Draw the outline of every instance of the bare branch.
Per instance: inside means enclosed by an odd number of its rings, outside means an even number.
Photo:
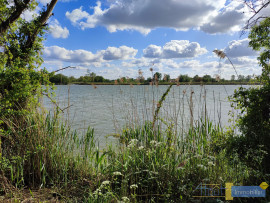
[[[70,68],[77,68],[75,67],[67,66],[67,67],[59,69],[55,71],[52,72],[57,72]]]
[[[251,1],[245,0],[244,3],[246,5],[250,8],[253,13],[253,14],[248,20],[245,26],[243,27],[241,35],[242,35],[246,32],[245,31],[249,29],[258,23],[260,19],[269,17],[269,15],[267,16],[259,16],[259,15],[262,10],[270,5],[270,0],[263,1],[263,0],[259,1],[262,3],[260,5],[256,5],[256,2],[258,2],[258,0],[253,0]]]

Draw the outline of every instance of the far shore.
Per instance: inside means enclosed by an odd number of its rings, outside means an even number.
[[[197,82],[181,82],[177,83],[161,82],[162,83],[154,84],[154,86],[159,85],[172,85],[170,84],[177,85],[213,85],[262,85],[261,83],[257,82],[211,82],[207,83]],[[54,84],[57,85],[151,85],[153,84],[145,83],[115,83],[97,82],[90,83],[86,82],[75,82],[77,83],[61,84]]]

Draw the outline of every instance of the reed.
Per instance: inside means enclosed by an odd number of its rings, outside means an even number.
[[[202,89],[202,100],[196,102],[200,104],[200,108],[194,108],[194,93],[191,89],[189,97],[185,89],[179,89],[182,94],[177,98],[168,96],[169,94],[174,95],[176,90],[170,85],[160,98],[158,107],[154,101],[154,107],[148,107],[152,110],[146,112],[147,108],[139,108],[136,102],[131,98],[130,102],[133,109],[130,113],[128,123],[118,134],[118,141],[114,146],[109,145],[101,149],[95,137],[95,130],[90,128],[84,133],[79,133],[71,129],[68,122],[61,122],[59,110],[55,109],[54,114],[46,114],[43,110],[34,111],[24,118],[23,125],[19,126],[7,119],[5,121],[8,128],[5,134],[4,144],[2,148],[2,158],[0,162],[0,170],[3,174],[0,177],[5,177],[9,183],[17,188],[27,187],[32,188],[50,188],[67,201],[100,202],[114,202],[118,201],[127,202],[164,202],[197,201],[193,197],[195,188],[201,183],[210,183],[223,184],[227,182],[242,183],[249,178],[249,168],[241,163],[236,156],[233,160],[226,154],[226,144],[231,135],[232,131],[227,131],[209,120],[205,98],[206,92]],[[145,114],[140,123],[141,117],[140,112]],[[173,116],[169,113],[171,108],[173,109]],[[194,115],[197,110],[198,120]],[[8,193],[3,188],[1,192]],[[154,95],[161,95],[157,91]],[[175,105],[177,100],[180,105]],[[187,106],[190,111],[185,111]]]

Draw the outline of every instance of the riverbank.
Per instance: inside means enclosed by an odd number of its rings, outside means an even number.
[[[79,134],[71,129],[67,124],[60,122],[57,110],[52,116],[45,113],[35,112],[25,117],[20,128],[7,120],[5,120],[9,129],[6,135],[9,139],[4,141],[3,158],[0,165],[3,172],[0,176],[8,181],[1,181],[1,194],[5,201],[26,200],[74,202],[161,202],[196,202],[201,200],[200,196],[201,191],[196,188],[201,184],[219,184],[222,188],[227,182],[238,183],[245,185],[259,185],[265,174],[245,163],[232,148],[237,149],[234,142],[235,132],[234,126],[224,129],[208,120],[205,113],[198,120],[191,116],[189,120],[189,130],[175,132],[173,121],[167,121],[160,115],[159,110],[166,102],[166,98],[170,88],[160,98],[158,105],[154,105],[154,117],[141,125],[128,125],[122,129],[121,133],[115,135],[117,142],[114,147],[110,144],[101,150],[96,142],[95,129],[89,128],[85,134]],[[194,112],[192,98],[192,93],[190,97],[190,110]],[[257,158],[261,156],[257,151],[252,152]],[[202,110],[206,113],[206,108],[202,105]],[[225,201],[224,196],[220,200]],[[224,191],[221,195],[225,196]]]
[[[165,82],[161,82],[156,85],[169,85],[173,84],[174,85],[262,85],[262,83],[258,82],[252,82],[254,83],[248,82],[211,82],[207,83],[197,82],[183,82],[175,83]],[[111,82],[113,83],[103,82],[93,82],[95,83],[87,82],[73,82],[75,83],[63,84],[60,85],[64,85],[152,85],[152,84],[148,82],[146,83],[117,83]]]

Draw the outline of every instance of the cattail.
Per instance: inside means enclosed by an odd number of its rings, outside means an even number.
[[[219,58],[223,59],[227,56],[226,55],[223,51],[219,50],[215,49],[217,50],[212,51],[215,53],[216,53],[216,54]]]
[[[220,82],[218,81],[220,81],[220,77],[217,73],[215,76],[216,81]]]

